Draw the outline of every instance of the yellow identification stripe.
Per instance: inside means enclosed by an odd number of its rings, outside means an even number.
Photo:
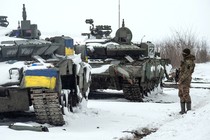
[[[65,51],[65,55],[67,56],[75,54],[74,53],[74,49],[68,48],[66,46]]]
[[[51,77],[50,79],[50,77],[40,76],[25,76],[25,87],[43,87],[51,89],[54,89],[56,85],[56,79],[55,77]]]

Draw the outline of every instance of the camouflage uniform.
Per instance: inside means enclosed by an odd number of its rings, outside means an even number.
[[[178,80],[179,86],[179,94],[178,92],[180,99],[181,105],[181,109],[182,109],[180,113],[182,114],[185,113],[185,103],[187,103],[187,110],[191,110],[191,98],[189,92],[190,85],[192,77],[192,73],[194,72],[195,62],[194,64],[195,56],[191,55],[189,49],[185,49],[184,51],[183,49],[183,54],[184,61],[181,61],[179,77],[179,82]],[[184,52],[186,50],[187,50],[187,54],[185,53]]]

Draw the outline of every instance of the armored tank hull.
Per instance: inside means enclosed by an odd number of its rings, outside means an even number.
[[[117,52],[119,56],[115,58],[116,57],[111,57],[108,59],[89,59],[89,64],[93,67],[91,72],[92,72],[91,78],[92,78],[91,86],[91,90],[102,89],[110,89],[123,90],[124,95],[126,99],[133,101],[143,101],[143,97],[148,95],[148,93],[154,89],[156,87],[161,86],[162,79],[164,78],[165,65],[169,64],[168,63],[168,60],[162,59],[156,57],[152,58],[147,57],[143,58],[139,57],[138,59],[132,59],[136,57],[130,57],[128,54],[128,50],[127,52],[126,50],[127,54],[125,57],[122,56]],[[148,51],[140,48],[138,51],[138,46],[135,46],[136,49],[132,50],[137,54],[139,50],[139,52],[144,52]],[[149,43],[148,43],[143,44],[149,46],[149,45],[153,46],[153,44]],[[119,45],[117,51],[121,51],[118,49],[124,47]],[[128,47],[135,47],[133,46],[125,46]],[[112,54],[114,53],[112,50]],[[122,50],[122,52],[121,53],[125,50]]]
[[[73,57],[60,60],[54,60],[50,62],[31,61],[23,61],[11,60],[0,62],[1,69],[0,92],[0,113],[12,112],[23,111],[29,111],[29,107],[32,106],[34,109],[37,120],[37,122],[42,123],[48,123],[54,125],[61,125],[65,124],[63,117],[64,113],[64,107],[68,107],[70,111],[73,111],[73,108],[79,105],[83,101],[87,101],[87,97],[89,92],[89,84],[90,80],[89,69],[88,65],[79,60],[78,62],[79,56],[71,56]]]

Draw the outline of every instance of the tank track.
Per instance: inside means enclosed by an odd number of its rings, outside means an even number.
[[[133,84],[131,84],[127,81],[123,81],[123,93],[125,98],[131,101],[136,102],[143,102],[143,95],[141,91],[140,87],[138,83],[138,81],[137,81]]]
[[[39,89],[40,90],[35,89],[37,90],[32,90],[31,98],[35,113],[37,122],[42,124],[46,123],[57,126],[61,126],[65,124],[65,123],[60,106],[58,97],[58,93],[52,92],[47,91]]]

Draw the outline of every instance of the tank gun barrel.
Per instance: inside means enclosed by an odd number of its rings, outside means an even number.
[[[23,4],[23,8],[22,15],[24,22],[27,18],[26,9],[25,7],[25,4]]]

